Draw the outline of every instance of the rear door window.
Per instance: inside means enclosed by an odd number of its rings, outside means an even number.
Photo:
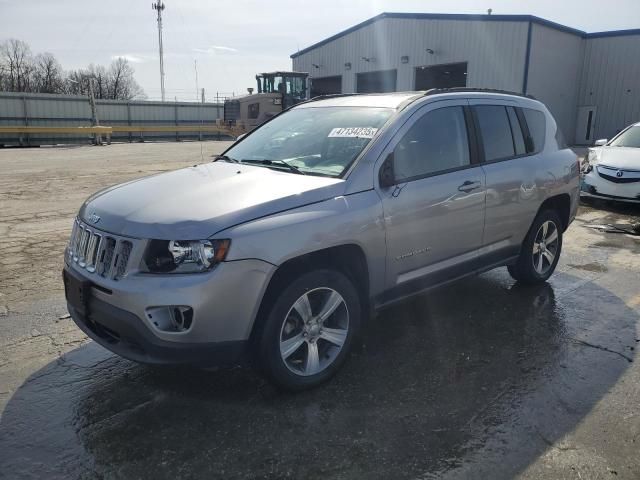
[[[506,107],[495,105],[480,105],[474,107],[483,145],[485,161],[489,162],[509,158],[515,156],[515,150],[513,137],[511,131],[511,127]]]
[[[533,145],[532,144],[533,149],[530,153],[537,153],[544,149],[546,125],[544,113],[539,111],[527,108],[521,108],[525,118]]]

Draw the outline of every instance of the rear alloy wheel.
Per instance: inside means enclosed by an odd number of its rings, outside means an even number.
[[[348,354],[355,330],[359,323],[360,310],[359,299],[355,288],[347,277],[338,272],[326,270],[320,270],[305,274],[292,281],[289,285],[275,301],[267,318],[260,344],[260,361],[270,379],[280,387],[290,390],[300,390],[313,387],[330,378],[339,368]]]
[[[520,255],[516,263],[508,267],[509,272],[513,278],[520,282],[530,284],[543,283],[552,275],[559,260],[562,246],[562,231],[560,218],[554,210],[545,210],[537,216],[522,245]]]
[[[548,270],[554,266],[557,253],[558,255],[559,237],[558,228],[556,224],[550,220],[546,220],[539,228],[533,244],[532,255],[533,266],[536,272],[541,276],[546,274]]]

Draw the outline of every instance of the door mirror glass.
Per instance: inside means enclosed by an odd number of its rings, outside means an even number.
[[[380,188],[387,188],[395,185],[394,160],[394,155],[392,151],[387,157],[384,162],[380,170],[379,177]]]
[[[603,146],[607,144],[608,140],[608,139],[604,138],[606,139],[599,139],[595,141],[594,145],[597,146]]]

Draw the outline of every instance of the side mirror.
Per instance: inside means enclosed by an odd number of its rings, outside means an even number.
[[[608,139],[604,138],[606,139],[599,139],[594,142],[594,146],[603,146],[607,144],[608,140]]]
[[[381,188],[387,188],[392,186],[396,184],[395,180],[394,165],[394,155],[392,151],[387,157],[384,162],[380,170],[379,175],[379,182]]]

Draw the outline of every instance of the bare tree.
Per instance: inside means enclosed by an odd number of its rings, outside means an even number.
[[[134,70],[127,60],[123,58],[116,58],[107,69],[101,65],[90,64],[86,69],[73,70],[64,74],[61,66],[52,53],[43,53],[33,57],[29,46],[25,42],[15,39],[10,39],[0,44],[0,90],[18,92],[64,93],[79,95],[87,94],[90,82],[96,99],[110,99],[129,100],[134,98],[143,99],[147,97],[134,78]]]
[[[31,91],[31,76],[33,72],[33,60],[30,48],[25,42],[15,39],[9,39],[0,45],[0,63],[2,66],[4,88],[10,91],[23,92]]]
[[[113,99],[129,100],[135,98],[139,98],[144,97],[144,93],[141,87],[136,81],[134,77],[134,69],[125,58],[119,57],[111,63],[108,72],[108,83],[109,89],[108,98]]]
[[[35,90],[42,93],[61,93],[63,89],[62,67],[55,57],[50,53],[47,52],[37,55],[34,62],[33,79]]]
[[[65,81],[65,93],[80,95],[88,94],[89,82],[93,88],[95,99],[105,99],[109,98],[109,77],[104,66],[91,64],[86,70],[81,69],[68,72]]]
[[[100,99],[105,99],[109,98],[109,76],[105,67],[101,65],[90,64],[86,72],[88,80],[92,82],[95,98]]]
[[[84,95],[86,91],[86,73],[82,70],[72,70],[67,72],[63,81],[63,87],[62,92],[67,94],[74,95]]]

